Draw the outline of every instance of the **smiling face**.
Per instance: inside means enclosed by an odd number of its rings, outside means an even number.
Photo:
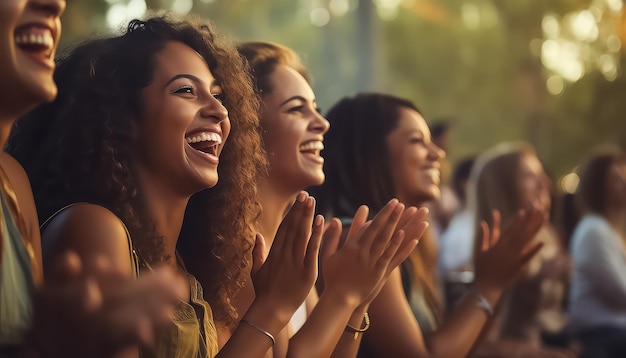
[[[549,181],[541,163],[535,154],[527,153],[522,155],[519,162],[518,175],[518,188],[520,192],[520,203],[522,208],[532,206],[544,213],[548,217],[551,205],[551,199],[549,189]]]
[[[54,57],[61,31],[60,16],[65,8],[65,0],[1,0],[0,6],[0,82],[6,90],[2,95],[2,102],[0,108],[2,118],[12,118],[22,114],[39,103],[53,100],[57,93],[57,89],[53,79],[53,74],[55,66]]]
[[[386,143],[389,151],[392,176],[397,197],[407,205],[420,205],[427,201],[440,197],[440,173],[441,161],[445,156],[445,152],[434,144],[431,140],[430,131],[423,117],[416,111],[410,108],[400,107],[397,127],[386,137]]]
[[[315,100],[314,94],[309,84],[298,72],[291,68],[283,65],[278,65],[271,75],[272,93],[262,95],[261,124],[264,130],[263,137],[270,166],[270,173],[269,180],[288,190],[295,192],[324,182],[323,159],[320,154],[323,149],[323,137],[329,128],[329,122],[319,113]]]
[[[139,160],[138,169],[148,174],[145,178],[164,181],[166,186],[177,188],[185,195],[189,195],[199,190],[217,185],[218,177],[217,171],[220,154],[231,128],[226,108],[221,104],[222,90],[202,57],[190,47],[180,42],[168,42],[162,51],[157,54],[153,80],[141,93],[141,101],[143,110],[137,129]]]

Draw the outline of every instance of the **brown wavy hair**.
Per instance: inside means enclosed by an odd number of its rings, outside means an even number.
[[[309,74],[297,53],[285,46],[276,43],[266,42],[247,42],[238,45],[238,50],[243,57],[248,61],[256,90],[260,94],[270,94],[273,90],[272,83],[270,78],[277,65],[285,65],[297,71],[308,83],[312,82]]]
[[[180,235],[179,250],[188,269],[203,284],[206,299],[212,304],[216,319],[232,320],[236,313],[229,300],[242,285],[242,272],[253,236],[252,223],[259,212],[254,179],[265,163],[258,131],[258,103],[244,62],[230,42],[216,33],[210,23],[195,17],[175,18],[171,14],[131,22],[122,36],[93,40],[79,46],[60,62],[55,76],[60,94],[53,103],[41,107],[18,123],[10,143],[10,151],[24,166],[31,179],[41,221],[66,204],[83,201],[99,204],[113,211],[127,226],[142,260],[150,264],[164,261],[163,238],[155,230],[154,223],[143,206],[137,180],[132,172],[133,142],[132,128],[141,110],[140,92],[152,81],[157,55],[169,41],[177,41],[188,45],[203,57],[224,91],[224,105],[229,111],[232,129],[223,151],[219,169],[220,179],[215,188],[198,193],[207,200],[202,212],[204,229],[193,237]]]

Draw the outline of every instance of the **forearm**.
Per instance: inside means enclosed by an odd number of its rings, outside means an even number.
[[[477,295],[473,294],[468,294],[461,300],[457,306],[438,329],[425,337],[425,342],[428,348],[430,357],[466,357],[490,321],[490,315],[481,306]],[[502,294],[502,290],[486,289],[477,286],[474,292],[486,298],[492,308],[495,308]]]
[[[304,325],[298,332],[289,342],[288,358],[325,357],[330,357],[341,337],[348,322],[358,303],[349,301],[343,297],[333,294],[332,290],[326,290],[322,295],[318,303]]]
[[[347,358],[356,357],[362,338],[363,334],[350,332],[344,329],[344,331],[336,347],[332,353],[332,358]],[[369,306],[369,305],[365,306],[359,306],[354,311],[348,322],[350,326],[358,328],[362,327],[365,315]]]

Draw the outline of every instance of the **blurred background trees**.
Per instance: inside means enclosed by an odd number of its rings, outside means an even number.
[[[453,159],[478,152],[504,140],[525,140],[534,144],[549,170],[558,177],[568,173],[584,153],[597,144],[610,143],[626,146],[626,80],[622,44],[626,37],[623,0],[250,0],[82,0],[69,3],[64,19],[64,41],[66,45],[80,40],[88,34],[115,31],[128,19],[141,16],[148,10],[169,10],[181,13],[191,12],[212,19],[222,31],[231,34],[236,41],[259,40],[280,42],[293,48],[303,57],[314,78],[314,85],[320,106],[325,110],[342,97],[361,91],[389,92],[415,101],[430,121],[443,117],[453,117],[452,144],[449,155]]]

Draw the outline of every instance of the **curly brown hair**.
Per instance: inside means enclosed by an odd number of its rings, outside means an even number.
[[[78,47],[60,62],[55,76],[60,94],[53,103],[43,106],[16,124],[9,150],[23,165],[31,179],[41,221],[63,206],[74,202],[85,201],[105,206],[121,218],[128,228],[136,248],[147,263],[156,263],[164,260],[163,239],[155,230],[154,224],[143,207],[137,180],[132,171],[133,124],[137,121],[141,110],[140,93],[152,80],[157,55],[170,40],[187,44],[203,57],[224,91],[224,105],[229,111],[232,127],[230,136],[225,145],[219,167],[220,179],[215,188],[202,192],[197,196],[204,198],[201,214],[204,220],[202,230],[192,237],[181,235],[179,242],[180,252],[189,271],[197,277],[205,289],[205,298],[212,304],[216,319],[232,321],[236,314],[229,300],[242,286],[243,274],[254,233],[252,228],[260,210],[256,197],[255,177],[266,167],[258,129],[258,103],[245,64],[230,41],[216,33],[210,23],[195,17],[175,18],[168,14],[144,20],[132,20],[122,36],[89,41]]]

